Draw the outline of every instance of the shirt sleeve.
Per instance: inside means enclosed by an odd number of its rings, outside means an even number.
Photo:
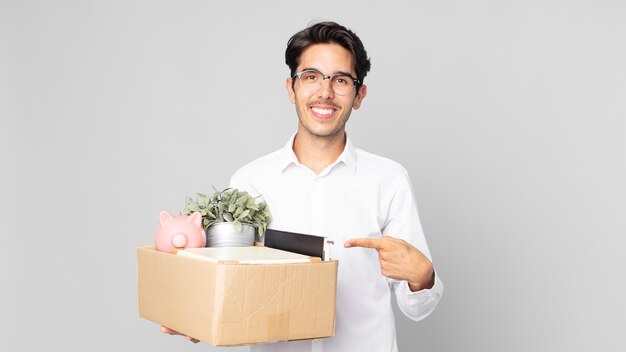
[[[417,321],[424,319],[434,311],[442,296],[444,287],[438,275],[435,272],[435,281],[434,286],[430,289],[424,289],[412,293],[406,281],[396,281],[393,283],[395,293],[400,310],[410,319]]]
[[[389,184],[389,188],[385,192],[390,198],[384,203],[387,208],[387,219],[382,231],[383,235],[397,238],[407,241],[425,255],[432,263],[432,258],[420,222],[414,195],[408,173],[402,168],[399,177]],[[390,279],[389,282],[395,293],[400,310],[410,319],[417,321],[422,320],[433,312],[441,298],[443,293],[443,284],[438,274],[435,272],[435,285],[431,288],[413,292],[409,289],[408,282]]]
[[[248,192],[249,194],[256,195],[260,193],[256,188],[249,180],[249,178],[245,176],[245,172],[240,169],[233,174],[230,179],[229,187],[238,189],[244,191]]]

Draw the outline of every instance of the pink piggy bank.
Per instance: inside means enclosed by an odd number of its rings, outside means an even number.
[[[206,246],[206,235],[202,226],[202,217],[199,212],[195,212],[189,216],[180,215],[174,216],[163,210],[160,214],[160,223],[155,235],[155,246],[158,251],[173,253],[178,249],[202,247]]]

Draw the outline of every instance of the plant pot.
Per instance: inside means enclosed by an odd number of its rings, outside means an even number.
[[[254,226],[247,224],[242,224],[243,228],[241,232],[235,227],[233,223],[227,222],[222,222],[218,223],[214,223],[206,229],[206,234],[207,240],[206,247],[236,247],[253,246],[255,238],[256,230]]]

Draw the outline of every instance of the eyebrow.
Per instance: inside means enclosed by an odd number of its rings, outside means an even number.
[[[333,73],[330,76],[338,74],[341,74],[346,75],[352,77],[353,77],[357,76],[350,73],[342,71],[337,71]],[[322,71],[316,68],[312,67],[306,67],[301,70],[302,73],[302,71],[313,70],[319,72],[326,76]]]

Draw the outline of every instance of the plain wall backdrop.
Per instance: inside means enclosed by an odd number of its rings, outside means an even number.
[[[620,1],[457,1],[323,1],[313,2],[279,1],[0,1],[0,270],[3,284],[0,293],[0,351],[248,351],[248,347],[216,348],[159,333],[157,325],[137,317],[136,245],[151,243],[160,210],[180,211],[187,196],[227,186],[230,175],[242,164],[282,146],[296,128],[296,115],[283,86],[289,72],[283,60],[287,38],[313,21],[335,20],[357,31],[372,60],[367,97],[348,123],[348,132],[358,147],[400,161],[410,172],[427,240],[446,291],[436,312],[418,324],[396,313],[401,351],[622,351],[626,349],[625,211],[626,207],[626,5]]]

